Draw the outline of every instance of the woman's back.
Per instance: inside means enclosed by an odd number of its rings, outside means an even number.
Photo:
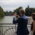
[[[35,21],[33,21],[33,26],[35,31]]]
[[[31,34],[35,35],[35,13],[32,13],[32,17],[33,21],[32,28],[33,33]]]

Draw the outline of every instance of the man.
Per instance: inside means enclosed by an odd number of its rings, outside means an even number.
[[[26,15],[25,17],[25,10],[24,9],[20,9],[19,13],[21,17],[18,16],[18,19],[16,21],[15,19],[16,15],[17,16],[15,12],[14,15],[15,17],[13,18],[13,22],[14,24],[18,23],[17,34],[18,35],[28,35],[29,33],[27,27],[28,19]]]

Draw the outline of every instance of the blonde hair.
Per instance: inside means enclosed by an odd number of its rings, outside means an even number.
[[[24,9],[20,9],[19,12],[22,12],[20,13],[25,14],[25,10]]]

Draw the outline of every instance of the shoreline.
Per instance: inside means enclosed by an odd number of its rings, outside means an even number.
[[[4,16],[2,17],[0,17],[0,19],[4,18]]]

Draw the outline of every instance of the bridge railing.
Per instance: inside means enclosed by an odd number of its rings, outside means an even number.
[[[17,27],[18,25],[17,24],[9,23],[0,23],[0,35],[16,35],[15,31],[16,32],[17,31]],[[31,28],[30,30],[31,26],[32,25],[27,25],[29,31],[31,31]]]

